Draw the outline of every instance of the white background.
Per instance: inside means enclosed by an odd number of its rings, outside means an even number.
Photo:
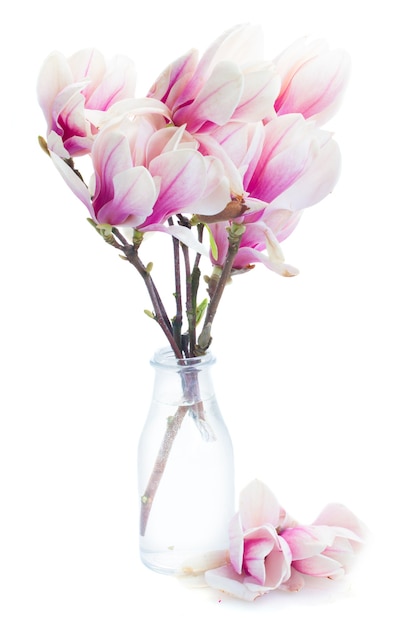
[[[134,3],[115,0],[110,4],[72,0],[63,4],[40,1],[9,4],[1,24],[2,99],[1,104],[1,302],[0,563],[0,623],[5,626],[119,626],[159,620],[195,625],[223,621],[286,625],[302,619],[313,625],[386,620],[396,624],[397,602],[399,500],[400,260],[400,162],[399,51],[393,2],[384,0],[378,3],[303,1],[218,3],[214,0]],[[97,46],[108,58],[121,51],[135,59],[139,75],[138,95],[142,95],[167,63],[194,46],[202,50],[224,30],[241,21],[262,24],[266,36],[266,58],[271,58],[304,33],[326,38],[333,47],[347,48],[353,59],[353,76],[341,111],[329,124],[343,151],[343,168],[340,182],[328,200],[306,211],[298,228],[283,245],[287,261],[301,269],[298,278],[283,279],[260,267],[236,280],[228,290],[215,322],[213,350],[218,359],[215,374],[219,402],[235,443],[238,490],[256,476],[268,484],[286,508],[307,524],[328,501],[339,501],[350,507],[371,529],[371,542],[344,593],[270,594],[248,605],[206,590],[187,589],[173,579],[154,574],[140,565],[137,548],[136,445],[149,402],[153,374],[147,360],[164,339],[142,311],[150,305],[138,276],[87,226],[85,209],[69,191],[37,144],[37,135],[45,133],[44,119],[36,101],[36,78],[43,59],[55,48],[68,55],[83,47]],[[158,245],[149,248],[149,260],[162,263]]]

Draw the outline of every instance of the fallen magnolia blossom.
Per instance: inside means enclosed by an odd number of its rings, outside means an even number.
[[[230,523],[228,531],[229,539],[229,550],[215,551],[201,555],[183,564],[179,576],[188,579],[191,584],[204,584],[235,597],[249,601],[277,589],[299,592],[312,578],[338,580],[348,573],[358,551],[364,542],[366,531],[361,521],[346,507],[338,503],[328,504],[312,525],[300,525],[282,508],[274,495],[266,485],[258,480],[253,480],[240,494],[239,510]]]

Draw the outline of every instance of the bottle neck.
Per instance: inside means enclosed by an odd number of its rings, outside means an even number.
[[[184,359],[178,359],[169,348],[158,350],[151,361],[155,373],[154,396],[158,400],[169,398],[168,402],[175,403],[193,404],[207,399],[214,395],[213,385],[211,375],[211,368],[215,361],[213,355],[209,353],[203,356]]]
[[[178,359],[170,348],[166,347],[159,350],[155,353],[151,361],[152,366],[156,368],[163,368],[169,370],[180,372],[184,369],[188,371],[192,370],[201,371],[210,367],[215,363],[215,359],[212,353],[208,352],[204,355],[200,356]]]

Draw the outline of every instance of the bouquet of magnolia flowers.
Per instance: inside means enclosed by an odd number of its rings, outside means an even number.
[[[304,209],[322,200],[334,188],[340,171],[340,151],[330,132],[321,127],[338,109],[349,76],[349,57],[343,50],[330,50],[323,40],[299,39],[271,62],[263,60],[263,39],[260,27],[241,24],[222,34],[199,59],[197,50],[191,50],[170,64],[153,83],[145,97],[135,97],[136,71],[132,61],[120,55],[107,65],[99,50],[81,50],[68,59],[56,51],[45,60],[38,79],[38,99],[47,121],[47,137],[39,140],[68,185],[89,210],[89,220],[107,242],[135,267],[145,282],[154,309],[146,312],[158,323],[177,357],[186,357],[204,353],[210,345],[213,320],[224,289],[231,276],[252,269],[257,262],[283,276],[294,276],[298,270],[285,263],[280,243],[294,231]],[[142,245],[152,231],[171,236],[174,259],[174,313],[169,315],[156,287],[151,264],[141,259]],[[206,256],[213,269],[207,277],[207,297],[199,299],[200,261]],[[85,182],[76,161],[89,158],[92,174]]]
[[[137,270],[145,284],[153,307],[145,312],[157,322],[180,364],[206,353],[212,340],[212,324],[225,288],[234,275],[249,272],[259,263],[282,276],[294,276],[298,270],[286,263],[280,245],[295,229],[304,209],[319,202],[334,189],[340,170],[340,151],[330,132],[322,127],[339,108],[350,70],[349,56],[342,50],[330,50],[324,40],[299,39],[271,61],[264,61],[261,28],[249,25],[237,25],[221,35],[199,59],[197,50],[191,50],[167,66],[142,98],[135,95],[136,73],[133,61],[120,55],[107,64],[99,50],[81,50],[68,59],[56,51],[45,60],[38,79],[38,99],[47,121],[47,134],[39,141],[70,188],[87,208],[90,222],[104,240]],[[249,600],[276,588],[300,589],[308,576],[336,577],[345,571],[347,558],[362,538],[361,525],[348,510],[333,504],[310,526],[295,524],[264,485],[255,481],[241,495],[240,510],[230,525],[230,550],[203,556],[200,561],[188,563],[181,572],[201,574],[209,585]],[[150,232],[170,236],[173,262],[173,312],[169,313],[157,287],[152,263],[143,260],[142,252]],[[142,498],[143,508],[152,502],[173,439],[168,429],[151,479],[152,491]],[[186,402],[169,421],[177,431],[189,408]],[[201,265],[207,259],[206,297],[200,297]],[[90,175],[86,181],[78,162],[81,158],[87,172],[89,162]],[[202,405],[194,400],[191,404],[192,413]]]

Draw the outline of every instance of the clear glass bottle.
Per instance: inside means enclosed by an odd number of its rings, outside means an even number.
[[[140,555],[145,565],[158,572],[168,574],[177,573],[185,562],[192,557],[206,552],[228,548],[228,525],[234,513],[234,468],[232,442],[216,401],[211,374],[211,368],[215,361],[210,352],[204,356],[178,360],[170,349],[165,349],[156,353],[151,363],[155,370],[153,396],[147,419],[139,442],[138,453],[138,477],[141,506],[140,521]]]

